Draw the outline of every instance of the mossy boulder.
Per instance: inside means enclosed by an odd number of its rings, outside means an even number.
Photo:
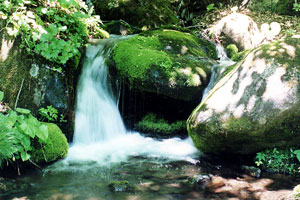
[[[55,161],[59,159],[65,158],[67,155],[69,146],[68,145],[67,139],[58,126],[52,123],[44,123],[49,126],[48,127],[48,138],[45,143],[40,143],[36,142],[33,149],[32,154],[32,160],[37,163],[46,163]]]
[[[281,41],[277,41],[260,47],[255,49],[246,56],[234,69],[218,82],[208,95],[194,111],[189,118],[187,123],[188,127],[188,132],[196,147],[205,153],[218,154],[251,154],[267,148],[298,145],[300,140],[300,123],[299,125],[300,114],[300,38],[288,38]]]
[[[111,74],[117,75],[118,78],[124,80],[130,87],[142,91],[151,92],[187,101],[199,98],[203,90],[208,83],[211,68],[214,63],[213,59],[217,58],[215,46],[210,42],[201,39],[188,33],[168,29],[148,31],[142,34],[131,37],[130,39],[119,42],[114,48],[110,58],[107,62],[109,66]]]
[[[94,3],[96,13],[100,15],[102,20],[119,20],[121,19],[135,26],[148,28],[151,27],[156,27],[161,25],[172,24],[178,24],[179,22],[178,18],[177,18],[175,13],[172,8],[170,1],[160,0],[103,0],[99,0]]]

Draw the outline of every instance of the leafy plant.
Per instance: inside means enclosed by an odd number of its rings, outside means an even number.
[[[61,113],[58,119],[58,110],[51,105],[49,106],[46,107],[48,108],[40,108],[39,110],[39,114],[41,117],[41,119],[39,120],[43,121],[47,120],[49,122],[59,122],[61,123],[66,122],[65,118],[66,117],[62,114]]]
[[[293,9],[298,12],[300,11],[300,2],[299,4],[297,0],[295,0],[294,4],[293,5]]]
[[[295,173],[299,173],[300,167],[300,150],[298,149],[293,148],[279,149],[275,148],[273,149],[268,149],[262,152],[258,152],[256,155],[255,159],[255,163],[257,166],[261,166],[263,168],[271,170],[275,172],[284,173],[294,174]]]
[[[31,141],[36,139],[40,142],[45,142],[48,137],[48,127],[40,122],[34,117],[31,115],[29,110],[25,109],[18,108],[17,112],[10,110],[7,115],[0,114],[0,164],[2,164],[4,160],[8,161],[14,161],[18,159],[25,161],[30,159],[30,151],[32,150]]]
[[[207,8],[207,12],[214,11],[212,10],[217,10],[217,9],[214,4],[215,3],[213,3],[209,4],[206,8]]]
[[[4,94],[1,90],[0,92],[0,101],[2,101],[4,97]]]
[[[107,37],[107,33],[100,28],[101,22],[99,16],[91,16],[92,10],[89,11],[84,1],[80,0],[47,0],[49,1],[39,0],[35,1],[29,0],[17,0],[11,1],[5,0],[0,6],[0,19],[4,21],[6,26],[4,28],[8,34],[13,37],[21,36],[21,48],[24,48],[30,55],[38,54],[44,57],[55,65],[63,66],[71,59],[75,65],[75,69],[81,54],[80,49],[86,44],[88,37]]]

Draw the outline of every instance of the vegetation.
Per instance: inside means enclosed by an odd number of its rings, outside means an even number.
[[[300,173],[300,149],[294,148],[288,148],[280,149],[275,148],[271,149],[268,149],[264,151],[256,153],[255,161],[256,165],[261,167],[264,169],[270,170],[274,172],[283,173],[287,173],[291,174]]]
[[[59,119],[58,116],[58,110],[52,106],[50,105],[51,106],[47,106],[47,108],[41,108],[39,109],[39,113],[41,117],[41,121],[43,121],[47,120],[49,122],[58,122],[63,123],[61,122],[66,122],[65,118],[64,120],[64,115],[62,114],[61,113]]]
[[[231,44],[226,47],[226,52],[229,58],[232,58],[238,53],[238,49],[236,45],[235,44]]]
[[[184,121],[178,121],[171,123],[162,118],[157,117],[154,113],[149,113],[145,116],[144,116],[142,120],[136,124],[136,129],[138,129],[140,131],[147,133],[153,133],[163,135],[174,134],[181,133],[185,133],[186,131],[186,122]]]
[[[51,162],[59,159],[64,158],[67,156],[69,146],[66,138],[58,126],[52,123],[42,123],[48,127],[48,137],[43,143],[35,142],[33,146],[32,157],[33,161],[37,163]]]
[[[99,26],[101,22],[99,16],[91,16],[92,10],[89,11],[88,8],[84,2],[80,0],[60,0],[56,1],[52,0],[48,1],[40,0],[36,1],[28,0],[19,0],[11,1],[5,0],[0,6],[0,19],[4,21],[5,27],[3,28],[9,36],[15,37],[20,36],[21,40],[21,46],[19,47],[26,49],[28,55],[32,55],[37,54],[42,56],[53,63],[53,67],[59,68],[68,62],[67,61],[72,60],[76,69],[81,55],[81,50],[86,43],[89,37],[107,37],[107,35]]]
[[[7,164],[11,163],[13,164],[19,160],[23,161],[27,161],[27,160],[40,162],[41,160],[45,160],[46,162],[63,157],[67,154],[68,146],[65,136],[61,132],[59,128],[52,128],[56,125],[46,124],[39,121],[31,114],[30,110],[25,109],[21,108],[17,108],[16,111],[9,110],[7,115],[0,113],[0,166],[6,162]],[[36,156],[38,151],[42,151],[43,159]],[[54,145],[50,148],[49,144]],[[36,148],[34,144],[38,145]],[[56,150],[52,152],[54,148]],[[47,158],[50,157],[51,159]]]

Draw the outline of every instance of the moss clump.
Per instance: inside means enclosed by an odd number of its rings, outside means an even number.
[[[167,53],[160,51],[161,45],[157,37],[151,37],[137,36],[128,40],[120,42],[114,49],[114,59],[116,63],[116,67],[122,76],[128,77],[129,81],[132,83],[137,79],[143,82],[146,78],[148,71],[150,67],[154,66],[166,74],[171,70],[173,64]]]
[[[145,116],[144,116],[142,120],[136,124],[136,129],[143,132],[148,133],[154,133],[162,135],[167,135],[171,134],[184,133],[186,132],[186,121],[178,121],[171,123],[162,118],[158,118],[155,114],[151,113],[150,113]]]
[[[231,58],[238,53],[238,49],[236,45],[235,44],[231,44],[226,47],[226,52],[229,58]]]
[[[45,143],[40,143],[36,142],[33,149],[32,154],[32,160],[37,163],[51,162],[62,158],[65,158],[68,152],[68,148],[69,148],[66,137],[65,136],[59,128],[58,126],[52,123],[44,123],[48,125],[48,138]]]

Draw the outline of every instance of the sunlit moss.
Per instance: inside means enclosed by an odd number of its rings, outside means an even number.
[[[51,162],[60,159],[65,158],[68,152],[68,148],[69,148],[66,137],[65,136],[57,125],[50,123],[44,123],[48,125],[48,138],[46,142],[44,143],[36,143],[33,150],[32,155],[32,160],[37,163]]]

